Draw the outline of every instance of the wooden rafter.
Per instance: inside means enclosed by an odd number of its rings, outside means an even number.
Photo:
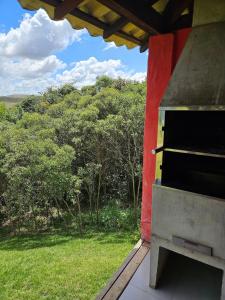
[[[142,53],[146,51],[148,49],[149,45],[149,41],[150,35],[146,37],[143,42],[141,46],[140,47],[140,53]]]
[[[175,31],[183,28],[187,28],[191,26],[193,17],[193,14],[192,13],[188,13],[190,14],[186,14],[181,16],[180,17],[175,23],[171,25],[170,29],[171,31]]]
[[[55,9],[54,20],[61,20],[69,13],[76,8],[84,0],[64,0],[64,1],[59,3],[56,7]]]
[[[148,47],[147,39],[139,38],[136,37],[123,31],[123,28],[129,23],[131,23],[143,30],[148,37],[155,34],[169,32],[186,27],[190,27],[192,23],[193,7],[194,0],[169,0],[164,11],[163,16],[152,7],[158,0],[101,0],[96,0],[101,4],[107,7],[119,15],[119,18],[113,24],[109,24],[88,13],[87,13],[77,7],[85,0],[41,0],[44,2],[54,7],[55,9],[55,20],[63,19],[68,14],[74,16],[102,30],[103,37],[106,39],[113,35],[115,35],[140,46],[140,50],[141,52],[145,51]],[[187,14],[182,14],[188,7],[189,13]]]
[[[144,44],[140,46],[140,53],[141,53],[145,52],[148,48],[148,42],[145,42]]]
[[[171,26],[175,23],[177,22],[177,21],[181,16],[185,9],[193,7],[193,0],[170,0],[167,5],[163,14],[164,16],[165,24],[166,22],[165,27],[169,28],[166,30],[169,31],[170,27]]]
[[[98,2],[104,5],[114,11],[118,14],[128,19],[132,23],[146,32],[150,34],[155,34],[163,32],[163,17],[146,2],[146,0],[130,1],[132,0],[98,0]]]
[[[103,32],[109,30],[111,26],[110,25],[103,22],[98,19],[83,12],[77,9],[76,9],[71,12],[72,16],[73,15],[103,30]],[[115,34],[120,37],[125,39],[138,45],[141,45],[142,42],[138,39],[132,36],[131,36],[124,32],[120,30],[115,33]]]
[[[147,3],[147,4],[152,6],[153,5],[160,0],[145,0],[143,1]]]
[[[112,35],[121,30],[124,26],[128,24],[130,22],[124,17],[122,17],[118,19],[114,24],[110,25],[110,27],[104,30],[103,35],[104,39],[106,39],[110,37]]]
[[[82,11],[77,8],[75,8],[69,13],[72,15],[88,23],[93,25],[98,28],[99,28],[104,31],[109,29],[110,27],[110,25],[105,23],[94,17]],[[142,43],[142,41],[120,30],[121,31],[116,32],[115,34],[120,37],[129,41],[137,45],[141,45]],[[58,0],[44,0],[46,3],[54,7],[57,7],[58,5]]]

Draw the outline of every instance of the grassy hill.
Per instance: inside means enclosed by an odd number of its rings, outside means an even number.
[[[15,105],[23,101],[28,95],[18,94],[14,94],[16,95],[0,96],[0,102],[4,102],[8,107]]]

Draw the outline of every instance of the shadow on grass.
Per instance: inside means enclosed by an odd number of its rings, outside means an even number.
[[[103,244],[101,245],[108,244],[120,244],[125,242],[129,240],[132,243],[136,243],[138,239],[138,236],[132,232],[120,232],[114,233],[116,232],[112,232],[108,233],[103,233],[96,235],[94,239],[100,243],[98,244]]]
[[[76,232],[69,232],[62,228],[62,229],[55,232],[26,235],[10,236],[0,231],[0,250],[9,251],[21,251],[34,249],[48,247],[53,247],[58,245],[62,245],[77,239],[82,240],[91,240],[103,245],[110,244],[118,244],[123,243],[129,241],[134,244],[138,241],[138,235],[131,232],[114,232],[94,231],[90,231],[83,234],[82,235]]]
[[[2,250],[15,251],[15,250],[20,251],[28,250],[38,248],[49,247],[53,247],[57,245],[65,244],[71,240],[70,238],[66,237],[52,235],[36,234],[38,235],[33,235],[19,236],[13,237],[5,236],[0,238],[0,251]]]

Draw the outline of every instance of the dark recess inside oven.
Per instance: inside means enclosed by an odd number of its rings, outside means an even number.
[[[165,120],[165,126],[164,145],[165,147],[190,150],[223,154],[225,155],[225,111],[166,111]]]
[[[165,151],[163,156],[162,173],[162,185],[185,190],[193,192],[207,195],[221,198],[225,199],[225,159],[187,154],[173,152],[169,152]]]
[[[225,199],[225,111],[165,111],[164,141],[164,148],[162,164],[162,174],[161,181],[162,185],[193,192]]]

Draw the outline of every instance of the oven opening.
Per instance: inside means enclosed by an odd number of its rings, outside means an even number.
[[[164,153],[161,167],[162,173],[162,185],[214,197],[225,199],[225,121],[225,111],[166,111],[165,116],[165,124],[163,129],[164,133]]]
[[[181,299],[204,300],[210,299],[219,300],[221,296],[222,278],[223,272],[218,269],[200,262],[187,257],[168,250],[164,248],[159,248],[165,255],[165,251],[167,251],[168,255],[166,263],[163,269],[162,275],[159,280],[158,287],[159,290],[165,291],[169,289],[176,289],[177,299]]]
[[[170,148],[184,150],[189,150],[195,152],[202,152],[208,154],[218,154],[225,155],[225,111],[183,111],[178,110],[174,111],[166,111],[165,118],[165,123],[164,134],[165,138],[164,142],[164,146]]]

